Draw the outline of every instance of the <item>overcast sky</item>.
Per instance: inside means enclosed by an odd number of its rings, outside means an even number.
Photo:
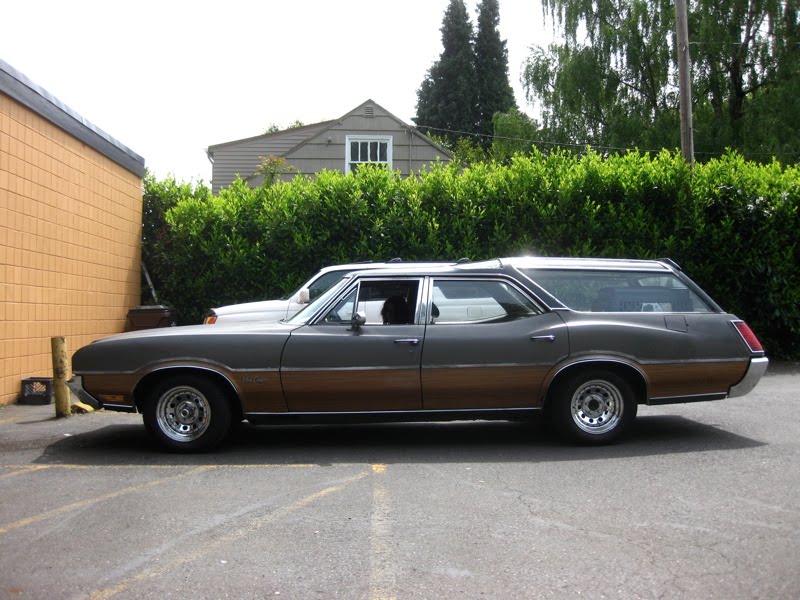
[[[428,69],[442,52],[440,28],[448,0],[228,0],[221,2],[172,0],[125,2],[77,0],[0,0],[0,57],[72,109],[141,156],[157,178],[173,175],[180,181],[211,180],[211,167],[204,150],[210,145],[258,135],[273,123],[283,128],[298,120],[307,124],[337,118],[370,98],[409,124],[415,113],[416,93]],[[519,81],[522,65],[532,45],[546,45],[552,39],[551,24],[543,23],[540,0],[500,0],[500,31],[509,51],[509,74],[519,107],[530,113]],[[477,25],[476,0],[465,0],[473,25]]]

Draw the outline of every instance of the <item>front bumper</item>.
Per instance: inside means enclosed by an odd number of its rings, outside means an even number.
[[[79,376],[74,376],[69,380],[67,381],[67,385],[74,396],[80,401],[90,406],[95,409],[99,409],[102,408],[101,403],[87,392],[84,389],[82,385],[82,378]]]
[[[744,396],[752,390],[760,380],[765,373],[767,369],[769,362],[768,358],[764,357],[750,359],[750,364],[743,378],[735,385],[730,388],[728,395],[729,398]]]
[[[99,399],[88,392],[83,386],[83,377],[76,375],[66,383],[74,395],[82,402],[91,406],[95,409],[105,409],[120,412],[137,412],[136,407],[130,404],[109,402],[108,400]]]

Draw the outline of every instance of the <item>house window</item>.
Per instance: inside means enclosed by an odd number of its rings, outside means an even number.
[[[346,136],[346,173],[355,172],[360,164],[367,163],[376,163],[385,165],[391,169],[392,163],[392,136]]]

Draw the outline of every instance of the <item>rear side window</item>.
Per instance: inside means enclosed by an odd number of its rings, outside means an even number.
[[[525,274],[570,309],[587,312],[651,312],[662,313],[687,312],[702,313],[713,312],[712,308],[672,273],[661,273],[625,271],[522,269]]]
[[[434,280],[432,294],[432,323],[446,324],[465,323],[498,323],[541,314],[541,310],[518,290],[504,281],[470,279],[472,280]]]

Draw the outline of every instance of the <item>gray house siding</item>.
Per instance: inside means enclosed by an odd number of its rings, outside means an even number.
[[[249,180],[253,177],[260,163],[260,157],[274,156],[279,157],[319,131],[325,128],[330,122],[324,122],[303,127],[290,129],[272,134],[267,134],[247,139],[210,146],[207,151],[209,157],[213,157],[212,170],[212,192],[216,194],[223,187],[228,187],[239,175],[243,179]]]
[[[290,179],[298,174],[312,175],[323,170],[347,171],[347,136],[379,136],[391,140],[391,169],[400,171],[402,177],[421,170],[434,161],[449,162],[452,158],[449,152],[434,143],[411,126],[406,124],[372,101],[367,101],[337,120],[209,147],[208,152],[213,159],[212,189],[215,193],[233,182],[238,173],[252,185],[261,185],[261,178],[254,175],[260,156],[284,157],[293,170],[283,175],[283,179]]]
[[[452,158],[447,152],[431,143],[429,139],[421,135],[413,128],[404,124],[375,106],[374,117],[366,117],[361,114],[350,114],[286,155],[287,160],[301,173],[313,173],[325,169],[346,170],[346,148],[347,136],[356,136],[360,135],[389,137],[392,141],[392,169],[401,171],[401,176],[405,177],[437,159],[447,162]]]

